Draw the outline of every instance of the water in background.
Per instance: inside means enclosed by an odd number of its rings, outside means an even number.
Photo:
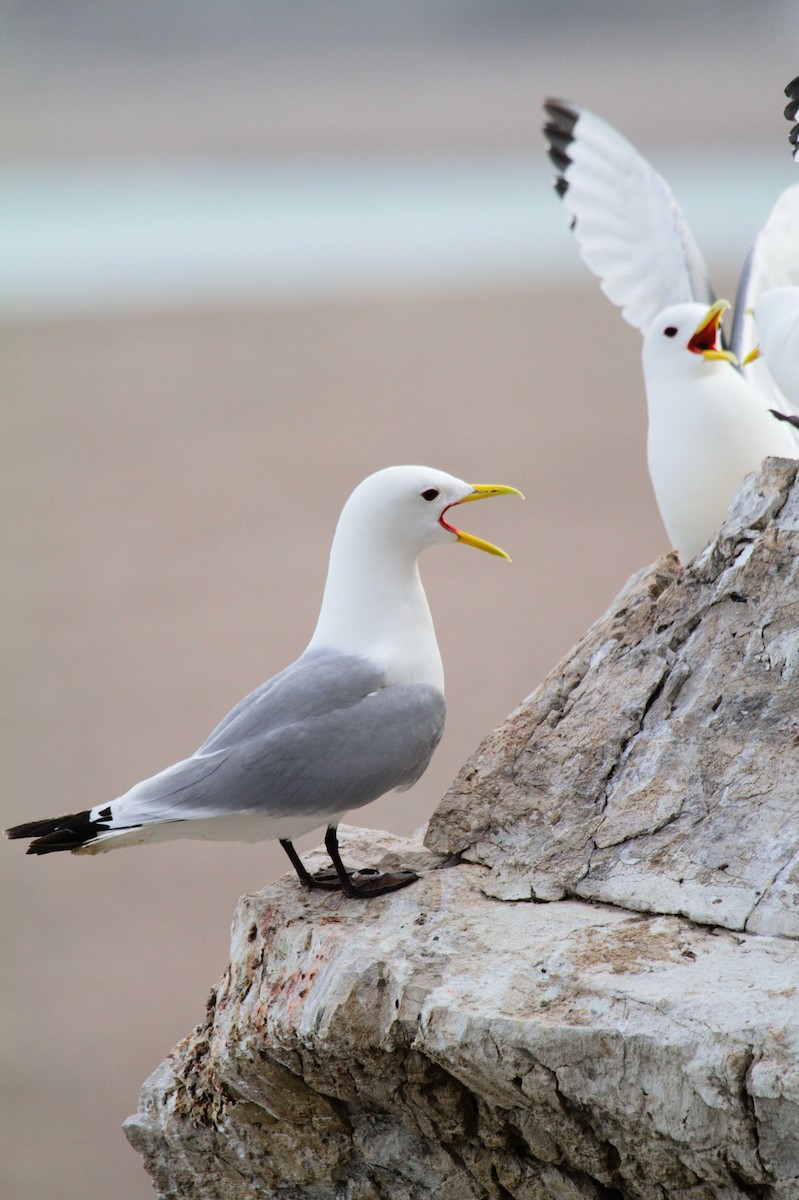
[[[552,174],[541,151],[541,159],[349,162],[325,160],[278,166],[235,165],[207,162],[51,167],[10,166],[0,170],[0,208],[4,233],[0,253],[0,314],[31,317],[69,313],[352,294],[391,289],[424,289],[511,283],[539,283],[587,275],[551,186]],[[735,271],[780,190],[799,179],[790,162],[749,153],[715,157],[659,159],[658,165],[674,189],[711,267]]]

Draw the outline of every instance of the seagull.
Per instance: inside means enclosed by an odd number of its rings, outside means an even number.
[[[647,458],[655,496],[667,534],[685,563],[703,549],[723,520],[729,503],[744,475],[758,469],[765,455],[799,456],[799,432],[792,427],[795,411],[768,372],[754,364],[744,374],[740,362],[752,340],[753,305],[762,291],[799,282],[799,241],[792,231],[799,227],[799,184],[782,192],[745,260],[736,296],[729,351],[723,344],[719,321],[729,303],[717,300],[703,257],[670,186],[622,134],[587,109],[553,98],[543,104],[548,118],[544,131],[557,173],[555,188],[569,215],[582,257],[625,320],[643,334],[642,360],[649,418]]]
[[[765,361],[768,372],[791,406],[789,414],[774,412],[779,416],[783,416],[792,424],[799,426],[799,286],[779,279],[766,284],[756,297],[753,306],[754,321],[758,336],[758,343],[743,359],[745,366],[762,357]],[[777,252],[783,261],[787,258],[792,261],[799,257],[799,231],[795,212],[789,206],[784,215]],[[799,114],[799,76],[786,85],[785,93],[790,99],[783,115],[789,120],[794,122]],[[799,161],[799,124],[795,124],[789,134],[794,159]],[[786,245],[792,249],[786,254]]]
[[[733,355],[719,343],[719,322],[728,302],[720,301],[708,308],[696,302],[672,305],[663,310],[644,332],[642,356],[648,410],[647,463],[658,507],[668,537],[685,563],[701,552],[724,521],[729,503],[742,479],[770,455],[799,457],[799,444],[791,425],[777,423],[742,374],[731,366]]]
[[[424,466],[394,466],[376,472],[360,483],[344,505],[334,536],[318,623],[307,648],[295,662],[253,691],[231,710],[194,754],[139,783],[119,797],[79,813],[17,825],[6,831],[8,838],[33,838],[26,853],[40,855],[60,851],[93,854],[132,845],[182,838],[253,841],[278,838],[304,886],[340,890],[352,898],[378,897],[415,881],[414,872],[347,871],[340,856],[335,828],[344,814],[392,790],[405,791],[422,776],[443,733],[446,712],[442,662],[418,566],[419,555],[429,546],[459,542],[507,559],[508,555],[497,547],[454,526],[451,511],[461,504],[499,495],[523,495],[511,486],[473,484]],[[294,848],[292,839],[325,824],[325,843],[334,868],[311,876]]]

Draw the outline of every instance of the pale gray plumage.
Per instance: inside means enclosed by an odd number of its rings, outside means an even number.
[[[228,714],[193,756],[140,783],[116,803],[125,822],[198,821],[234,813],[295,820],[299,832],[309,821],[320,825],[330,813],[340,813],[363,806],[389,790],[409,787],[423,774],[442,735],[446,711],[444,697],[436,688],[421,683],[384,688],[383,673],[366,659],[318,650],[309,652],[247,696]]]
[[[446,716],[441,658],[418,567],[419,553],[433,544],[461,542],[507,558],[503,551],[454,527],[446,517],[456,505],[493,495],[519,492],[499,485],[472,485],[432,468],[408,466],[384,469],[361,482],[343,507],[331,548],[329,568],[317,626],[306,651],[293,664],[243,698],[192,756],[141,782],[117,798],[80,813],[16,826],[6,832],[11,838],[34,838],[27,853],[47,854],[61,850],[90,855],[128,845],[179,838],[250,841],[279,838],[304,885],[341,888],[349,895],[378,896],[414,881],[413,872],[361,873],[357,882],[342,864],[334,831],[342,815],[394,789],[405,790],[422,776],[442,735]],[[328,827],[326,843],[335,871],[311,877],[293,848],[292,839],[325,823]]]

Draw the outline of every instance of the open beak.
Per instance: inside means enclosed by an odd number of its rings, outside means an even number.
[[[758,344],[753,347],[743,360],[742,365],[745,366],[754,361],[761,356],[761,350],[759,344]]]
[[[445,515],[451,508],[467,502],[483,499],[498,495],[514,495],[524,499],[523,494],[515,488],[499,485],[473,485],[473,491],[455,504],[447,506],[439,519],[440,524],[448,531],[455,534],[459,542],[482,550],[493,555],[501,557],[511,562],[509,555],[501,549],[484,540],[459,530],[445,520]]]
[[[718,346],[719,331],[722,314],[732,306],[725,300],[719,300],[709,308],[707,313],[694,332],[687,345],[687,349],[692,352],[701,355],[707,360],[723,360],[738,366],[738,361],[735,354]]]

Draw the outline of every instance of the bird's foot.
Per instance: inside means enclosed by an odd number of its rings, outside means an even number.
[[[307,886],[332,891],[342,891],[352,898],[364,899],[382,895],[398,890],[418,880],[419,876],[411,870],[380,873],[375,868],[362,868],[347,873],[348,887],[334,869],[320,870],[309,876]]]
[[[332,891],[343,891],[341,877],[334,868],[319,869],[302,881],[307,887]],[[376,870],[367,868],[360,872],[353,872],[353,874],[366,874],[377,875]]]
[[[352,890],[344,889],[349,897],[364,899],[384,895],[401,889],[417,881],[419,877],[413,870],[402,870],[390,872],[379,873],[371,868],[352,872],[349,877]]]

